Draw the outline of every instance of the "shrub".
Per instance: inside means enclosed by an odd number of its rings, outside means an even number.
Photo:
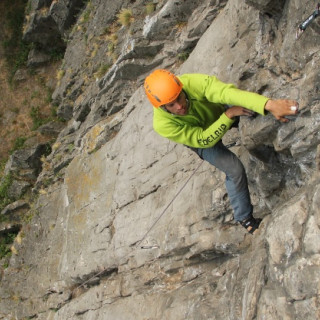
[[[11,154],[15,151],[23,148],[24,144],[27,139],[26,137],[17,137],[14,143],[14,145],[13,147],[10,151]]]
[[[103,77],[107,71],[108,71],[111,66],[110,64],[101,64],[99,68],[95,74],[96,77],[99,78]]]
[[[10,172],[9,174],[2,178],[0,186],[0,211],[7,205],[12,202],[12,199],[9,197],[8,193],[9,189],[12,184],[13,180],[12,174]]]
[[[187,60],[191,52],[192,51],[187,50],[187,51],[179,53],[177,56],[178,61],[183,62]]]
[[[10,77],[9,80],[11,84],[12,82],[13,76],[18,69],[25,65],[30,50],[32,45],[22,41],[22,28],[24,19],[25,7],[26,5],[24,0],[18,0],[10,1],[6,1],[8,9],[6,16],[1,18],[4,21],[0,21],[7,27],[7,31],[3,38],[4,38],[2,45],[4,50],[4,54],[9,70]]]
[[[41,126],[51,121],[52,119],[51,117],[43,118],[40,113],[40,109],[38,106],[36,107],[33,106],[30,113],[30,117],[31,117],[33,121],[33,125],[32,130],[36,130]]]
[[[13,242],[15,237],[15,234],[8,234],[6,237],[2,238],[0,238],[0,260],[3,258],[11,255],[11,251],[10,246]]]
[[[65,71],[61,69],[57,72],[57,76],[56,77],[59,82],[63,77],[65,75]]]
[[[81,24],[84,24],[88,22],[90,19],[92,11],[93,6],[90,0],[87,4],[86,8],[82,14],[79,20],[80,25]]]
[[[118,15],[118,21],[121,25],[126,27],[130,25],[133,21],[134,20],[131,9],[122,9]]]
[[[145,7],[146,14],[148,15],[152,14],[155,10],[155,4],[152,2],[148,2]]]

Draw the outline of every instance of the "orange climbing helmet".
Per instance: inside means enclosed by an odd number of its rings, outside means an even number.
[[[145,91],[148,98],[152,105],[157,108],[173,101],[177,98],[181,91],[183,86],[180,80],[172,73],[166,70],[162,69],[158,69],[153,71],[150,75],[146,77],[144,84]]]

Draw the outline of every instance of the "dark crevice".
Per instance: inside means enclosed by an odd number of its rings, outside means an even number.
[[[222,263],[229,260],[230,259],[234,258],[235,255],[230,253],[223,252],[215,249],[208,249],[210,250],[203,251],[195,254],[188,259],[191,264],[199,264],[204,263],[210,261],[216,261],[220,263]]]
[[[84,276],[80,278],[75,279],[75,283],[77,283],[71,290],[72,292],[71,299],[76,298],[83,294],[84,293],[89,289],[95,286],[101,285],[100,284],[101,280],[103,280],[118,272],[118,267],[113,267],[115,268],[108,268],[104,269],[101,271],[96,271]]]
[[[153,186],[153,189],[146,193],[139,195],[138,200],[140,200],[158,191],[158,190],[161,186],[159,185],[157,186]]]
[[[242,81],[249,79],[255,75],[255,73],[247,71],[244,71],[239,80]]]

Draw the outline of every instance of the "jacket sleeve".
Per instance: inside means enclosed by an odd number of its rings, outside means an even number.
[[[202,74],[185,74],[179,77],[182,80],[184,88],[194,99],[201,101],[209,101],[213,103],[235,105],[244,107],[260,114],[264,115],[264,106],[268,99],[258,94],[241,90],[237,88],[232,84],[227,84],[217,79],[216,77]],[[223,112],[218,119],[205,129],[199,126],[190,125],[186,122],[176,121],[174,117],[161,116],[162,110],[155,110],[154,124],[154,128],[157,133],[175,142],[183,144],[191,147],[200,148],[208,148],[214,146],[230,128],[234,121],[228,118]]]
[[[154,129],[158,134],[175,142],[183,144],[191,147],[200,148],[208,148],[214,146],[223,136],[230,128],[234,121],[235,120],[230,119],[223,113],[218,120],[206,129],[198,126],[194,126],[184,123],[175,122],[174,118],[164,121],[154,121]]]
[[[224,83],[214,76],[211,76],[203,74],[186,74],[181,76],[182,81],[184,82],[186,86],[192,90],[192,93],[197,99],[202,100],[204,99],[211,102],[216,103],[232,105],[239,106],[249,109],[262,115],[265,115],[264,107],[268,99],[268,98],[258,94],[238,89],[232,84]]]

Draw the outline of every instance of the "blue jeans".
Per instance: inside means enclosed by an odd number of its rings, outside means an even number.
[[[226,187],[231,205],[234,211],[234,217],[236,221],[242,221],[252,215],[253,208],[251,203],[246,173],[243,165],[236,155],[226,148],[221,141],[211,148],[192,148],[202,159],[208,162],[226,174]]]

